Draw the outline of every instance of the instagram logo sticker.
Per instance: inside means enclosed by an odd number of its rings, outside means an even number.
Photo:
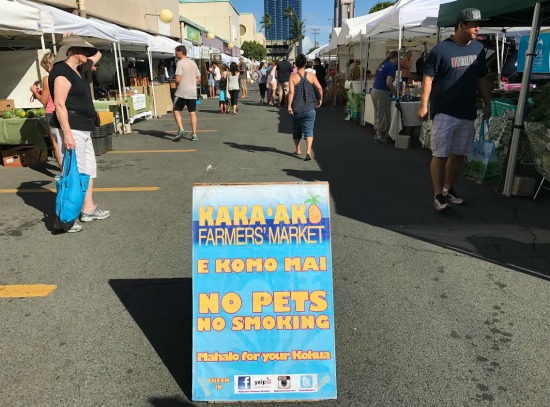
[[[291,380],[290,376],[278,376],[278,388],[281,389],[290,389],[291,387]]]

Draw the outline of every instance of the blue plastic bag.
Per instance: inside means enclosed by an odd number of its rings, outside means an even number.
[[[69,224],[74,222],[80,215],[90,178],[89,174],[80,174],[77,166],[76,151],[67,149],[63,164],[63,171],[60,177],[56,179],[56,187],[57,191],[56,202],[56,214],[58,219],[63,223]]]

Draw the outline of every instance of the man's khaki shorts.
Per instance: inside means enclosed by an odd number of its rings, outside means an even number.
[[[289,91],[289,82],[285,82],[283,83],[279,82],[277,86],[277,91],[280,92],[278,93],[285,92],[282,94],[287,95]]]

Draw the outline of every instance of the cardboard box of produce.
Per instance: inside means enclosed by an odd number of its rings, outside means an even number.
[[[0,99],[0,112],[8,111],[12,111],[13,112],[15,108],[14,101],[15,100],[9,99]]]
[[[42,157],[41,150],[34,146],[18,146],[2,151],[3,163],[5,167],[32,167],[38,165],[41,161]]]

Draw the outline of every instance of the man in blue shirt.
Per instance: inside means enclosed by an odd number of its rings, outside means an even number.
[[[430,103],[430,115],[433,120],[431,147],[433,155],[430,168],[434,192],[434,209],[439,212],[445,210],[449,204],[460,205],[465,201],[458,197],[453,187],[458,175],[463,157],[471,148],[475,131],[474,124],[477,115],[476,104],[477,90],[484,101],[484,118],[488,119],[491,113],[490,96],[485,83],[485,77],[487,73],[486,60],[484,47],[475,40],[479,32],[480,22],[484,21],[478,9],[468,8],[461,11],[457,19],[454,35],[435,46],[428,56],[424,66],[424,77],[422,85],[421,104],[418,115],[421,120],[428,120],[428,99]]]
[[[390,92],[393,96],[397,96],[397,90],[393,84],[396,74],[396,64],[398,60],[398,51],[392,51],[389,55],[380,65],[377,69],[376,75],[372,87],[371,96],[373,104],[374,116],[374,128],[376,132],[374,139],[374,143],[382,143],[390,140],[385,136],[390,128],[391,112]]]

